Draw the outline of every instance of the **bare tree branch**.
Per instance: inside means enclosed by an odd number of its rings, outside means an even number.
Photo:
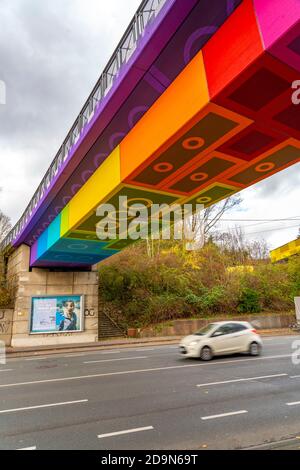
[[[242,201],[241,195],[235,195],[219,203],[209,207],[205,209],[204,214],[204,232],[207,236],[211,231],[218,223],[225,213],[240,205]]]

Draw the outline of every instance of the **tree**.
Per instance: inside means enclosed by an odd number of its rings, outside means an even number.
[[[199,247],[203,246],[203,244],[214,238],[212,234],[218,223],[227,212],[240,205],[242,201],[241,195],[234,195],[218,203],[206,208],[201,212],[192,216],[188,222],[188,232],[192,233],[194,238],[195,239],[190,241],[199,241]]]
[[[205,209],[199,213],[193,215],[186,221],[185,219],[185,229],[182,225],[182,247],[183,251],[191,249],[191,245],[194,245],[194,250],[202,247],[204,243],[208,242],[211,237],[212,239],[212,232],[225,213],[240,205],[242,201],[241,195],[234,195]],[[159,256],[161,248],[165,247],[167,243],[162,243],[161,240],[154,240],[150,237],[146,240],[147,252],[149,257],[152,258]],[[171,241],[173,245],[179,243],[173,238],[172,230],[171,232]]]
[[[9,217],[7,216],[0,210],[0,243],[6,237],[11,229],[11,222]]]
[[[11,229],[11,223],[9,217],[7,216],[0,210],[0,244],[4,239],[7,235]],[[0,282],[3,281],[4,277],[5,266],[3,253],[0,250]]]
[[[253,260],[267,261],[270,257],[270,249],[265,239],[260,239],[258,240],[253,240],[253,241],[249,243],[249,247],[250,255]]]
[[[245,237],[245,234],[240,226],[237,226],[224,232],[215,233],[213,237],[213,241],[218,244],[223,252],[229,254],[235,264],[239,265],[246,264],[250,258],[250,252],[249,245]]]
[[[249,241],[246,238],[244,231],[240,226],[237,226],[224,232],[214,234],[213,241],[219,245],[222,251],[230,255],[231,259],[234,260],[235,264],[241,265],[249,263],[253,264],[256,261],[267,261],[269,258],[269,248],[267,242],[262,239]]]
[[[209,236],[220,220],[224,215],[226,213],[238,206],[242,203],[242,199],[240,195],[234,195],[220,202],[205,209],[203,217],[204,225],[204,234],[206,239]]]

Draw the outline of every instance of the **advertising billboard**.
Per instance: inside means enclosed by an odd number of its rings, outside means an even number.
[[[84,321],[84,304],[84,299],[82,295],[69,295],[65,296],[53,296],[33,297],[30,322],[30,334],[40,334],[72,332],[78,332],[83,331],[84,327],[83,323]]]

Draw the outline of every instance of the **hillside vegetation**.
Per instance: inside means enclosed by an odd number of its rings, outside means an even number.
[[[109,314],[122,328],[135,327],[143,327],[175,319],[190,318],[198,318],[222,314],[229,315],[240,313],[285,312],[294,309],[293,297],[300,294],[300,257],[291,258],[288,263],[272,265],[268,259],[253,259],[248,252],[238,252],[234,249],[227,250],[211,242],[206,244],[201,250],[189,252],[183,250],[181,245],[174,242],[165,243],[154,256],[149,256],[145,242],[141,241],[105,262],[99,266],[100,282],[100,308]]]

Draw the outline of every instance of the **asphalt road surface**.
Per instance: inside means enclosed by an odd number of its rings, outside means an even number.
[[[265,337],[263,355],[257,359],[243,356],[217,358],[207,363],[196,360],[181,358],[175,345],[134,347],[100,351],[62,354],[43,357],[12,358],[4,365],[0,365],[0,450],[23,449],[33,450],[54,449],[136,450],[140,449],[155,450],[242,449],[249,448],[300,449],[300,366],[292,362],[293,342],[300,340],[298,336]]]

